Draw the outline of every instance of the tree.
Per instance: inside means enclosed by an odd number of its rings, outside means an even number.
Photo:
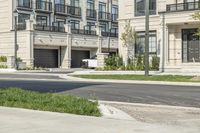
[[[121,39],[123,42],[123,46],[128,47],[128,45],[134,44],[136,40],[136,35],[135,28],[131,26],[130,19],[125,26],[124,29],[124,31],[121,35]]]
[[[198,11],[199,12],[195,12],[192,16],[194,20],[199,20],[200,22],[200,12]],[[200,26],[197,31],[194,35],[200,36]]]

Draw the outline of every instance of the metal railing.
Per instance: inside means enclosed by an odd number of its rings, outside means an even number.
[[[17,0],[17,8],[25,8],[32,9],[32,0]]]
[[[200,9],[200,1],[195,1],[197,2],[194,2],[180,3],[167,5],[167,12],[171,12],[182,11],[197,10]]]
[[[34,26],[34,30],[43,31],[57,32],[65,32],[65,28],[63,27],[53,26],[39,25],[35,24]]]
[[[71,29],[72,34],[77,34],[90,35],[96,35],[96,31],[91,30],[77,29]]]
[[[111,20],[111,14],[107,12],[99,12],[99,20]]]
[[[97,13],[96,10],[88,9],[87,8],[87,12],[86,15],[87,13],[87,18],[94,19],[98,18],[97,17]]]
[[[51,12],[52,10],[52,2],[43,1],[37,0],[36,1],[36,10],[47,11]]]
[[[118,35],[117,28],[114,28],[109,31],[111,32],[105,32],[103,31],[101,32],[102,36],[107,37],[118,37]]]
[[[80,7],[68,6],[67,7],[68,13],[69,15],[78,16],[80,17],[81,15],[81,8]]]

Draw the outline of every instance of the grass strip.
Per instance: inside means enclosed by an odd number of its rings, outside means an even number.
[[[30,109],[43,111],[47,111],[64,113],[68,113],[80,115],[95,116],[99,117],[100,116],[101,116],[100,112],[98,108],[98,103],[96,102],[92,102],[86,99],[78,97],[73,96],[69,96],[57,94],[46,93],[42,93],[25,90],[18,88],[9,88],[5,89],[0,89],[0,106],[12,107]]]

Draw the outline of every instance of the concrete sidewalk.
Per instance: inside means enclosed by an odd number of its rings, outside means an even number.
[[[111,119],[105,118],[101,118],[82,116],[72,115],[68,114],[56,113],[36,111],[21,109],[12,108],[0,107],[0,132],[3,133],[196,133],[200,132],[196,129],[191,129],[187,127],[182,127],[175,125],[149,124],[135,121],[125,120]]]

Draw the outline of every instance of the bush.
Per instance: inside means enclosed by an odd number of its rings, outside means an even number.
[[[159,68],[160,58],[156,56],[153,56],[152,59],[152,65],[151,69],[154,70],[159,70]]]
[[[7,62],[7,57],[5,56],[0,56],[0,62]]]
[[[145,66],[144,63],[144,59],[145,59],[143,55],[140,54],[136,56],[136,69],[139,70],[144,70]]]
[[[9,68],[5,65],[0,65],[0,69],[4,69]]]

